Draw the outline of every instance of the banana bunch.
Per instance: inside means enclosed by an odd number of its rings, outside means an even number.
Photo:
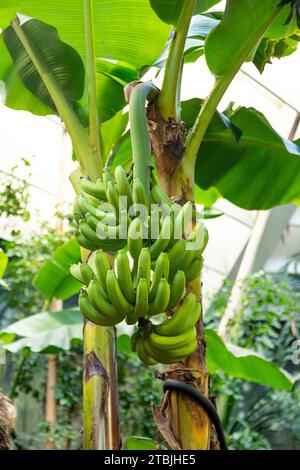
[[[100,248],[106,251],[110,251],[115,252],[125,247],[127,243],[127,225],[131,220],[128,214],[128,207],[142,205],[149,209],[149,198],[147,198],[143,184],[136,177],[132,182],[132,175],[127,176],[122,166],[117,166],[113,176],[107,168],[103,171],[103,179],[98,179],[95,183],[83,177],[79,182],[81,193],[75,200],[73,211],[74,218],[78,226],[79,231],[76,237],[81,246],[91,251],[94,251]]]
[[[197,334],[195,326],[200,316],[201,312],[200,304],[196,303],[196,298],[193,293],[189,293],[178,307],[172,317],[156,325],[151,323],[145,324],[131,337],[131,349],[137,353],[141,361],[147,365],[154,365],[158,363],[168,364],[177,362],[192,354],[195,350],[197,345]]]

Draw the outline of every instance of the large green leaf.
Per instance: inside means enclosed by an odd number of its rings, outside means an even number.
[[[6,86],[6,104],[15,109],[23,109],[39,115],[49,114],[55,112],[55,107],[42,79],[11,26],[3,32],[5,43],[14,61],[15,66],[9,65],[6,71],[3,65],[0,77],[4,79]],[[38,49],[38,53],[43,63],[47,65],[60,89],[64,92],[67,99],[72,102],[81,98],[84,91],[84,68],[82,60],[76,51],[59,39],[56,29],[36,19],[31,19],[22,24],[22,29],[33,45]],[[97,59],[96,68],[96,80],[98,107],[102,123],[111,118],[126,104],[123,89],[125,84],[137,78],[137,71],[133,66],[120,62],[114,63],[101,59]],[[82,118],[83,111],[87,116],[87,93],[86,90],[79,106],[76,102],[76,108]]]
[[[224,74],[229,70],[238,69],[240,65],[247,57],[263,35],[273,14],[277,12],[279,3],[278,0],[242,0],[227,0],[223,18],[219,25],[211,32],[206,41],[205,52],[207,63],[212,73],[219,77]]]
[[[50,70],[56,82],[68,101],[72,102],[78,100],[82,97],[84,90],[84,66],[80,55],[71,47],[60,40],[57,31],[54,27],[36,19],[27,19],[21,23],[22,29],[42,58],[44,62]],[[55,109],[53,102],[42,80],[40,75],[33,64],[21,42],[12,27],[8,26],[2,33],[5,44],[14,62],[15,66],[16,72],[28,89],[44,103],[51,108]]]
[[[151,8],[149,0],[94,0],[93,5],[95,37],[95,51],[97,57],[124,61],[139,68],[145,65],[151,65],[161,52],[168,37],[170,28],[159,20]],[[0,20],[0,28],[5,29],[18,12],[40,20],[52,25],[57,29],[61,39],[78,51],[82,58],[85,58],[84,6],[82,0],[52,0],[48,2],[41,0],[10,0],[1,3]],[[2,59],[2,48],[0,48],[0,54]]]
[[[232,130],[220,119],[214,118],[206,133],[198,154],[195,177],[196,184],[203,190],[215,188],[222,197],[243,208],[250,210],[262,210],[271,208],[275,206],[300,201],[300,146],[281,137],[275,132],[262,114],[251,108],[240,108],[230,116],[231,125],[240,130],[242,135],[238,141],[233,138]],[[191,100],[182,104],[182,118],[190,128],[200,107],[202,100]],[[205,193],[201,192],[199,202],[209,205],[205,198]]]
[[[210,373],[214,374],[218,371],[223,371],[229,376],[235,378],[240,378],[252,382],[258,383],[266,386],[283,390],[291,390],[293,384],[286,374],[282,371],[273,363],[248,351],[239,349],[239,351],[233,349],[240,355],[233,354],[225,345],[222,340],[215,331],[208,329],[204,331],[207,344],[207,368]]]
[[[51,258],[44,263],[34,278],[33,285],[44,295],[50,300],[54,297],[61,299],[67,299],[80,291],[80,283],[74,279],[69,270],[71,264],[76,263],[80,261],[80,249],[79,245],[75,239],[71,239],[56,250]]]
[[[166,23],[175,25],[177,22],[184,4],[184,0],[150,0],[151,6],[156,13],[162,21]],[[220,0],[197,0],[195,9],[194,14],[198,14],[206,11],[214,5],[220,2]]]
[[[67,350],[77,341],[82,339],[83,316],[78,308],[67,309],[57,312],[44,312],[36,314],[12,324],[0,332],[0,342],[5,343],[1,346],[12,353],[16,353],[27,347],[34,352],[53,353],[60,349]],[[14,341],[16,337],[22,338]]]

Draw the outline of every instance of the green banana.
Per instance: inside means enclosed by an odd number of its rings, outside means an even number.
[[[185,272],[190,266],[195,256],[195,251],[193,250],[189,250],[186,248],[183,254],[180,259],[180,267],[179,265],[180,270],[184,271]]]
[[[95,183],[85,178],[83,178],[79,181],[79,185],[82,191],[86,193],[99,199],[106,199],[105,190],[103,183],[99,181]]]
[[[174,235],[176,239],[182,238],[188,228],[192,226],[192,202],[188,202],[184,204],[184,205],[180,210],[176,216],[174,222]]]
[[[90,227],[96,234],[101,243],[103,240],[104,242],[108,241],[113,243],[117,241],[122,243],[117,244],[119,247],[122,244],[125,246],[126,242],[126,238],[120,240],[120,233],[122,228],[120,225],[112,226],[104,224],[100,221],[90,214],[86,214],[86,222]],[[97,235],[99,234],[103,234],[103,238]],[[104,239],[104,233],[107,236]]]
[[[110,302],[105,299],[107,299],[107,295],[103,289],[99,281],[94,281],[94,280],[90,282],[87,290],[88,296],[90,301],[97,311],[98,313],[107,318],[107,321],[111,322],[115,325],[123,321],[124,317]]]
[[[194,319],[194,312],[194,308],[196,304],[196,297],[194,293],[189,293],[185,298],[182,303],[175,312],[172,317],[168,319],[157,325],[153,325],[153,331],[159,335],[168,336],[174,336],[179,334],[183,332],[187,329],[186,325],[189,325],[188,318],[191,317]],[[196,321],[190,326],[194,326],[197,320]]]
[[[171,290],[169,303],[166,310],[170,310],[174,308],[178,304],[185,294],[186,288],[186,279],[185,275],[183,271],[178,271],[175,275],[171,285]]]
[[[109,320],[102,315],[98,313],[91,303],[86,292],[84,292],[79,295],[79,306],[82,313],[88,320],[98,325],[105,326],[113,326],[114,324]]]
[[[78,224],[80,220],[84,217],[84,213],[81,210],[79,206],[78,199],[78,197],[76,197],[73,204],[73,215],[76,222]]]
[[[191,265],[185,272],[186,278],[186,282],[189,283],[198,278],[202,270],[203,264],[203,258],[200,256],[194,259]]]
[[[137,339],[136,347],[136,351],[140,359],[144,364],[149,366],[158,364],[157,363],[157,361],[150,356],[146,351],[145,348],[145,344],[144,339],[142,336]]]
[[[169,215],[165,217],[163,221],[161,230],[158,237],[154,243],[149,247],[150,253],[152,259],[156,259],[162,251],[166,250],[168,246],[170,241],[170,237],[172,236],[173,228],[173,222],[172,217]]]
[[[103,211],[94,206],[90,201],[82,195],[78,197],[78,205],[81,212],[86,215],[86,214],[90,214],[100,221],[104,218],[108,225],[115,225],[117,219],[116,214]]]
[[[163,351],[153,346],[150,342],[149,337],[145,340],[147,345],[147,350],[153,359],[160,363],[166,364],[170,364],[182,360],[186,357],[190,356],[195,350],[197,346],[197,342],[196,339],[192,340],[189,344],[177,349],[173,350]]]
[[[142,318],[146,317],[148,310],[148,294],[149,294],[147,281],[143,278],[141,278],[138,283],[136,293],[136,300],[135,304],[134,313],[135,317],[138,318],[142,317]]]
[[[113,183],[110,180],[107,184],[106,195],[108,201],[118,212],[119,208],[119,195],[117,190]]]
[[[78,264],[72,264],[70,267],[70,272],[72,276],[83,284],[85,284],[85,282],[82,276],[80,267],[81,265],[81,263],[76,263]]]
[[[150,284],[151,261],[151,257],[148,248],[142,248],[138,259],[137,276],[137,284],[142,277],[146,280],[148,288],[149,288]]]
[[[116,251],[123,248],[126,244],[126,239],[120,239],[114,237],[117,235],[115,232],[117,230],[116,227],[112,227],[105,225],[100,222],[97,223],[98,230],[103,229],[103,232],[107,233],[108,237],[106,238],[101,238],[92,226],[98,221],[92,220],[92,216],[88,215],[86,217],[86,221],[81,221],[79,224],[79,229],[84,236],[86,238],[95,245],[95,247],[103,249],[106,251]],[[111,234],[112,238],[109,237]]]
[[[179,239],[175,244],[168,253],[170,264],[169,280],[172,282],[175,275],[178,270],[180,269],[181,261],[184,255],[185,251],[186,244],[185,240]]]
[[[166,278],[167,280],[169,273],[169,265],[170,267],[169,258],[167,254],[168,253],[161,253],[158,257],[155,263],[154,270],[154,272],[151,284],[149,294],[149,301],[153,301],[155,297],[157,290],[157,288],[162,277]]]
[[[90,251],[94,251],[98,248],[97,247],[92,241],[87,238],[81,233],[77,233],[76,235],[76,239],[80,246]]]
[[[106,277],[107,273],[111,268],[111,267],[110,263],[106,255],[103,251],[104,250],[98,250],[95,254],[94,261],[96,272],[97,277],[103,288],[106,289]]]
[[[156,315],[165,312],[165,311],[170,299],[170,287],[167,280],[163,277],[159,282],[154,300],[149,305],[148,313],[148,317]]]
[[[103,181],[105,192],[107,191],[108,186],[108,182],[109,182],[113,183],[113,178],[110,172],[109,168],[105,167],[104,166],[103,173]]]
[[[151,191],[151,195],[153,199],[154,202],[159,205],[164,204],[170,207],[175,206],[179,209],[180,207],[181,206],[171,200],[163,190],[159,184],[160,183],[155,182],[152,184]]]
[[[119,250],[116,259],[117,272],[118,274],[118,279],[120,287],[124,295],[129,302],[133,304],[135,301],[135,295],[133,281],[128,256],[125,250]]]
[[[127,204],[129,208],[131,206],[133,202],[131,189],[128,180],[126,173],[122,166],[118,165],[115,170],[115,179],[118,192],[120,196],[127,197]]]
[[[106,283],[107,289],[111,303],[116,307],[119,312],[125,316],[133,312],[133,306],[129,303],[125,297],[122,292],[117,278],[113,270],[108,270],[106,278]]]
[[[167,351],[174,351],[179,349],[188,345],[195,340],[196,336],[196,331],[195,326],[176,336],[165,336],[159,335],[153,331],[149,335],[149,340],[152,346],[160,350]]]
[[[149,198],[148,198],[144,187],[142,183],[138,178],[134,178],[133,183],[132,195],[134,204],[142,205],[149,209]]]
[[[143,246],[143,237],[142,233],[141,222],[139,218],[135,218],[130,224],[128,230],[128,248],[131,255],[134,260],[134,261],[138,261],[139,256]]]

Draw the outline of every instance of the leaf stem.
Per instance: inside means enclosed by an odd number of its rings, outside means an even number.
[[[180,78],[185,44],[191,20],[195,6],[197,0],[185,0],[180,16],[176,25],[175,24],[174,32],[166,65],[164,78],[161,93],[158,99],[158,105],[161,114],[166,121],[170,118],[180,121],[180,99],[178,99],[178,94],[180,97],[180,86],[181,82]]]
[[[277,7],[276,9],[272,10],[260,27],[244,44],[238,57],[233,62],[230,68],[222,75],[216,79],[215,84],[212,91],[204,103],[191,130],[187,139],[184,159],[185,163],[189,162],[189,166],[194,166],[196,161],[198,151],[203,140],[208,127],[221,100],[235,76],[253,48],[276,17],[281,9],[281,7]]]
[[[50,69],[34,44],[21,28],[19,20],[16,18],[10,23],[41,77],[54,103],[61,118],[64,123],[72,141],[75,153],[82,168],[92,179],[96,179],[100,175],[101,168],[92,151],[86,131],[82,126],[77,116],[58,85]]]
[[[100,129],[100,122],[97,104],[96,74],[96,63],[94,39],[93,9],[92,0],[84,0],[84,14],[85,26],[86,48],[87,71],[88,89],[88,98],[89,120],[89,127],[90,141],[93,148],[94,148],[102,168],[103,145],[102,143]]]

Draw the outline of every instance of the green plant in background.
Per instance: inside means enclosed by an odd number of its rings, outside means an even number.
[[[299,449],[300,414],[298,404],[298,389],[297,382],[292,391],[274,391],[262,386],[239,380],[233,380],[218,372],[212,379],[212,392],[218,397],[218,405],[231,447],[235,449],[268,449],[272,448]],[[299,317],[300,293],[294,290],[288,277],[284,275],[283,279],[274,279],[269,275],[263,272],[258,272],[245,279],[242,285],[243,289],[243,295],[241,303],[232,324],[230,341],[240,347],[246,347],[269,358],[281,367],[286,369],[297,378],[298,374],[298,366],[292,363],[292,359],[294,351],[292,345],[299,333],[300,321]],[[211,305],[204,319],[209,326],[217,326],[230,294],[230,283],[226,280],[221,290],[212,300]]]
[[[0,214],[8,217],[13,216],[20,217],[25,221],[29,220],[30,214],[27,208],[30,197],[28,179],[31,175],[30,170],[31,163],[23,157],[18,164],[11,168],[9,173],[0,170]],[[25,176],[23,173],[21,178],[18,174],[20,169],[24,171],[25,168]]]

